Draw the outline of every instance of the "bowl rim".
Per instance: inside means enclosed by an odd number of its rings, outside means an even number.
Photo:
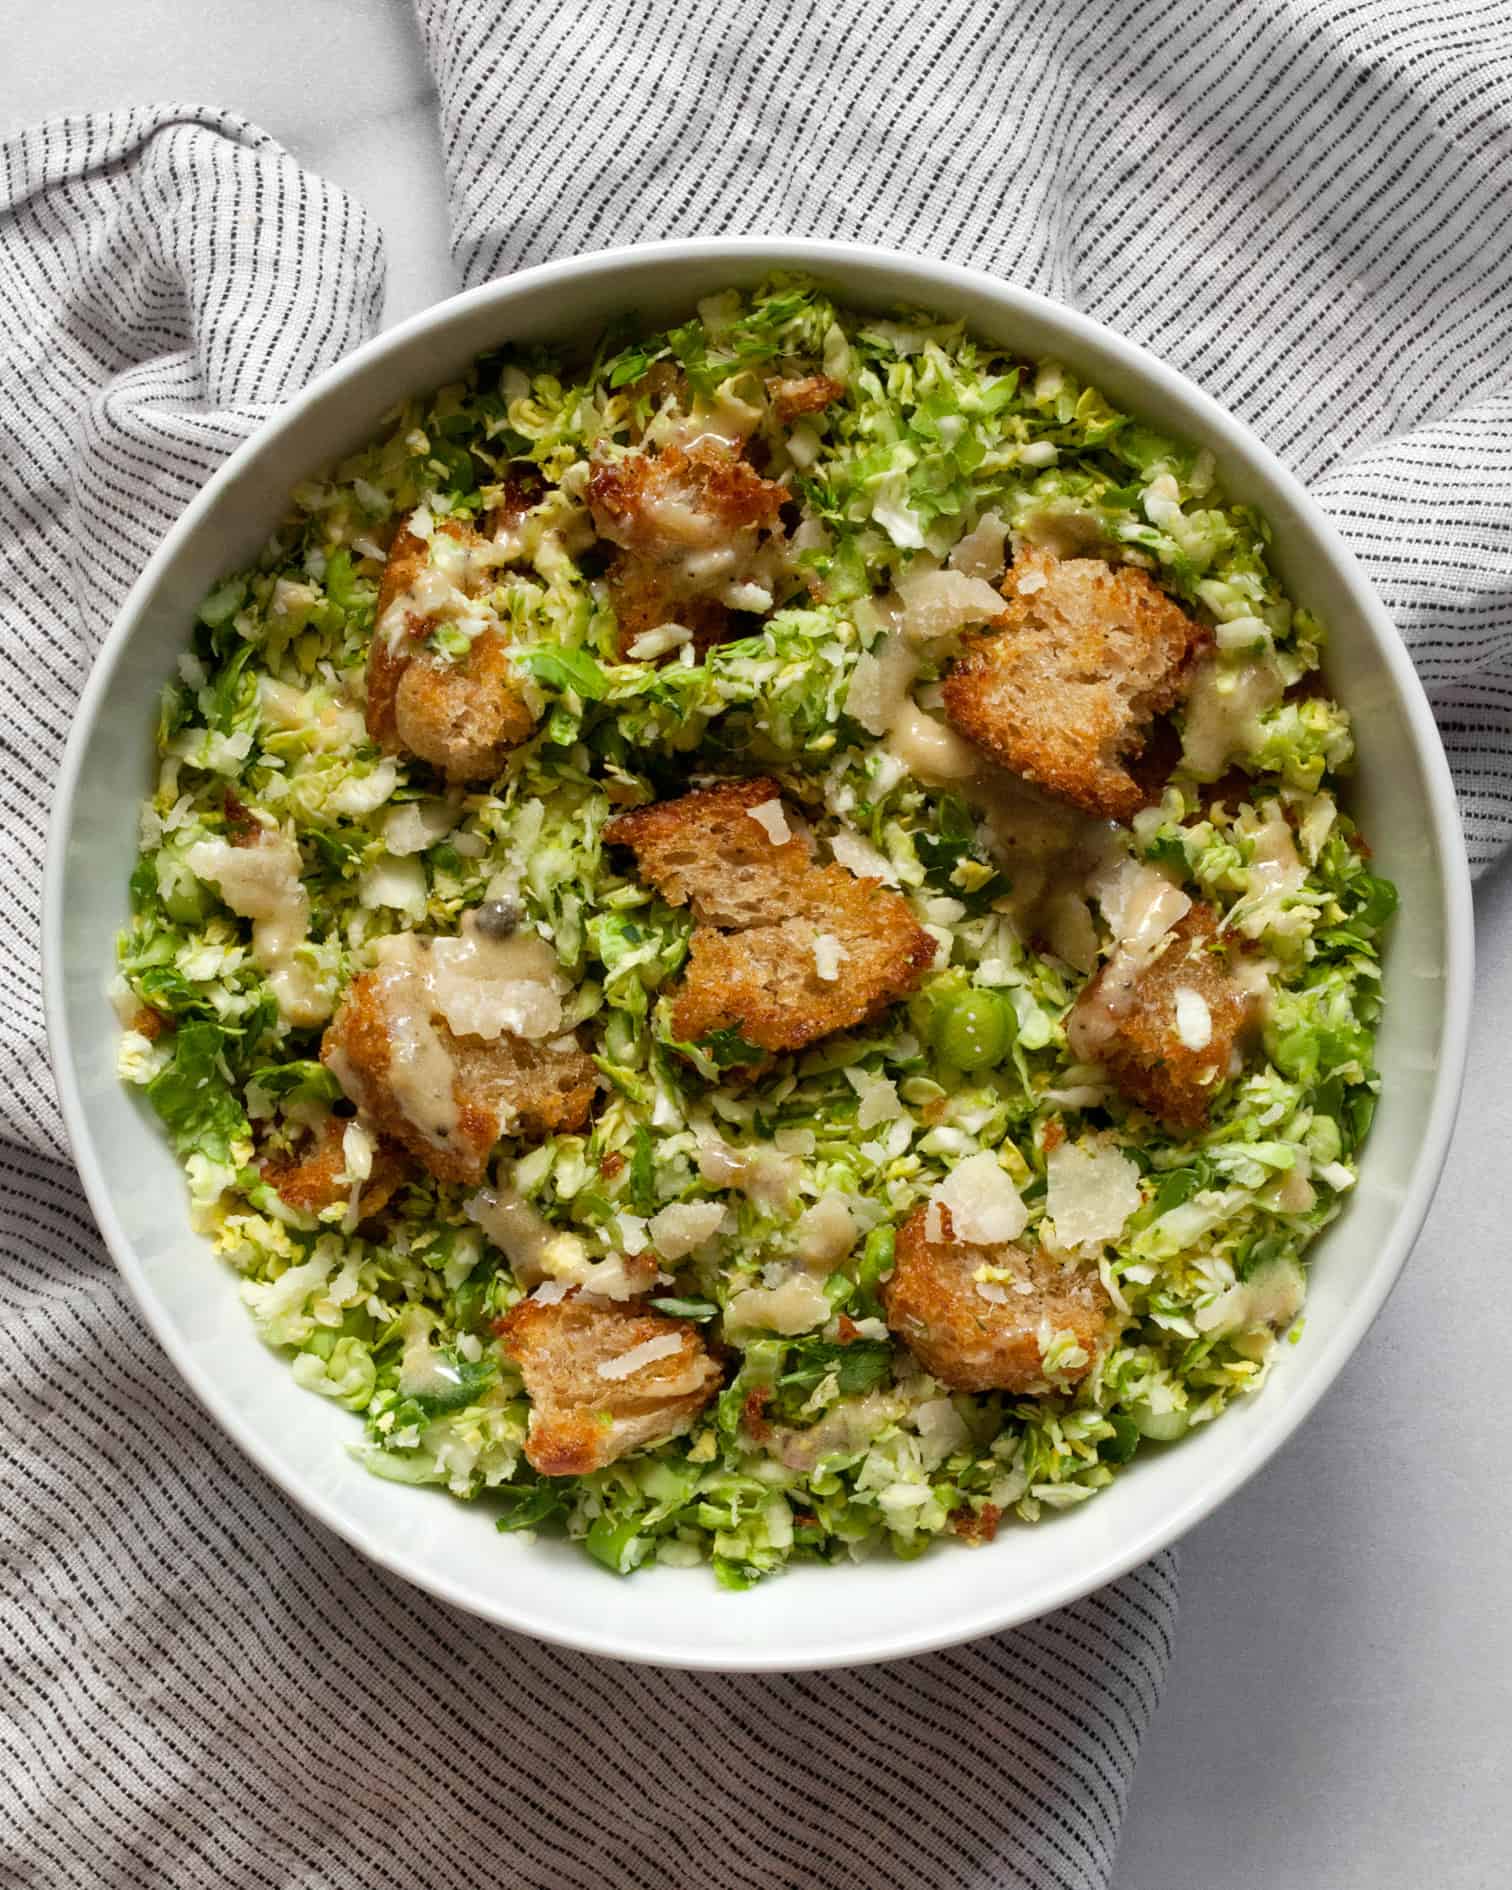
[[[1066,1607],[1139,1566],[1219,1507],[1288,1441],[1337,1378],[1389,1296],[1417,1239],[1442,1172],[1463,1086],[1473,983],[1474,939],[1470,877],[1452,780],[1431,708],[1405,644],[1357,559],[1320,504],[1253,431],[1188,377],[1137,342],[1070,306],[973,268],[879,245],[751,234],[624,245],[543,263],[445,298],[368,340],[323,371],[253,430],[201,487],[166,533],[126,596],[96,653],[73,718],[46,829],[41,934],[43,998],[51,1064],[74,1160],[95,1220],[140,1315],[208,1413],[246,1456],[305,1511],[385,1570],[473,1615],[552,1644],[602,1657],[683,1670],[787,1672],[908,1657],[973,1640]],[[762,266],[834,276],[852,265],[914,274],[922,307],[936,289],[984,296],[998,305],[1007,325],[1018,315],[1052,323],[1074,339],[1116,356],[1133,377],[1195,409],[1274,484],[1319,540],[1353,593],[1409,724],[1427,787],[1427,808],[1443,872],[1444,1004],[1437,1068],[1416,1158],[1384,1252],[1328,1337],[1328,1357],[1296,1391],[1264,1440],[1238,1450],[1203,1487],[1028,1608],[1010,1598],[963,1617],[881,1632],[859,1647],[795,1659],[774,1648],[730,1658],[702,1657],[696,1645],[673,1651],[625,1630],[564,1623],[539,1615],[530,1596],[485,1595],[415,1562],[404,1549],[374,1536],[279,1460],[272,1446],[232,1408],[163,1311],[117,1215],[77,1082],[61,965],[66,850],[89,736],[144,609],[164,573],[250,458],[378,361],[463,314],[541,287],[568,285],[655,259]]]

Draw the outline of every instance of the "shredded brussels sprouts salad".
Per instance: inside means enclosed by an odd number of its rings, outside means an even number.
[[[1211,460],[1119,411],[1061,364],[1021,360],[925,313],[854,314],[807,279],[707,299],[686,324],[648,337],[630,324],[576,359],[511,347],[387,417],[376,442],[299,489],[261,557],[208,595],[161,703],[157,767],[119,951],[120,1074],[143,1091],[185,1168],[193,1213],[300,1386],[353,1412],[353,1448],[376,1475],[482,1503],[502,1530],[565,1533],[612,1571],[703,1563],[739,1589],[795,1560],[843,1561],[884,1545],[902,1557],[1085,1502],[1151,1441],[1172,1441],[1262,1386],[1279,1343],[1300,1338],[1308,1243],[1344,1206],[1374,1105],[1381,938],[1396,901],[1336,794],[1353,749],[1348,717],[1318,681],[1323,626],[1289,600],[1270,565],[1265,521],[1222,496]]]

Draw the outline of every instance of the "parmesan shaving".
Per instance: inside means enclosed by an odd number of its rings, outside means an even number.
[[[724,1219],[725,1209],[719,1203],[673,1203],[654,1214],[647,1225],[650,1241],[662,1258],[673,1262],[686,1257],[718,1232]]]
[[[1177,987],[1175,994],[1176,1029],[1178,1037],[1185,1048],[1194,1052],[1204,1050],[1212,1040],[1212,1019],[1209,1005],[1201,993],[1190,987]]]
[[[1053,1225],[1056,1245],[1071,1251],[1094,1249],[1118,1237],[1128,1219],[1141,1205],[1138,1169],[1117,1145],[1086,1138],[1074,1143],[1063,1143],[1050,1152],[1046,1162],[1048,1184],[1045,1214]]]
[[[955,1237],[969,1244],[992,1245],[1011,1241],[1024,1231],[1029,1214],[1011,1178],[990,1151],[981,1151],[962,1160],[931,1193],[931,1206],[948,1210]]]
[[[598,1377],[614,1381],[627,1379],[647,1366],[680,1352],[685,1342],[682,1332],[669,1332],[660,1334],[646,1340],[615,1358],[601,1361],[596,1368]]]
[[[792,834],[780,801],[774,798],[746,810],[748,817],[762,827],[773,845],[782,845],[791,840]]]

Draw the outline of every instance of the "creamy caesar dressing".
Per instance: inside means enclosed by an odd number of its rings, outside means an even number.
[[[448,1396],[464,1382],[455,1362],[432,1344],[434,1320],[421,1309],[412,1307],[404,1316],[401,1326],[403,1342],[397,1390],[405,1397]]]
[[[252,921],[251,950],[255,960],[265,972],[284,1022],[301,1029],[322,1023],[330,1014],[334,1000],[328,979],[300,952],[309,946],[310,904],[301,880],[301,861],[297,844],[286,836],[265,832],[251,845],[238,847],[224,840],[201,840],[186,853],[191,872],[217,886],[222,900],[239,916]]]
[[[791,1336],[823,1324],[831,1315],[833,1308],[821,1282],[807,1273],[794,1272],[774,1286],[746,1288],[732,1295],[725,1314],[726,1336],[769,1331]]]
[[[1263,811],[1248,805],[1240,811],[1233,833],[1249,845],[1248,890],[1227,916],[1226,925],[1246,937],[1301,935],[1311,920],[1307,909],[1286,909],[1306,885],[1307,867],[1299,856],[1294,837],[1278,799],[1268,802]]]
[[[695,1156],[701,1178],[712,1186],[736,1189],[747,1194],[757,1204],[772,1210],[785,1210],[793,1200],[802,1165],[794,1158],[769,1147],[740,1148],[729,1145],[712,1128],[700,1132]]]
[[[761,387],[752,375],[734,376],[719,385],[712,396],[696,394],[690,412],[684,413],[676,404],[665,405],[652,419],[646,430],[645,439],[659,447],[675,446],[688,451],[705,439],[739,450],[761,426],[766,411]]]
[[[562,998],[569,987],[548,944],[532,933],[490,936],[470,912],[456,938],[402,932],[376,942],[377,978],[391,1045],[389,1077],[395,1098],[405,1117],[437,1148],[453,1147],[460,1120],[455,1039],[465,1037],[495,1041],[505,1034],[537,1042],[562,1034]]]
[[[1274,665],[1261,662],[1227,662],[1214,657],[1198,667],[1185,707],[1182,738],[1184,762],[1198,780],[1216,780],[1231,762],[1253,754],[1265,740],[1260,719],[1281,700],[1285,687]]]
[[[359,746],[366,737],[362,710],[343,695],[331,696],[324,691],[299,689],[265,674],[258,679],[258,707],[265,724],[278,730],[305,734],[310,748],[316,753],[338,753]]]
[[[435,1147],[448,1150],[454,1146],[460,1119],[456,1063],[451,1049],[434,1022],[432,998],[423,972],[423,947],[413,934],[382,942],[395,948],[383,955],[377,977],[389,1040],[388,1079],[395,1101],[406,1119]]]
[[[518,1282],[528,1290],[588,1262],[588,1248],[578,1235],[555,1227],[512,1188],[482,1189],[464,1203],[464,1212],[507,1257]]]

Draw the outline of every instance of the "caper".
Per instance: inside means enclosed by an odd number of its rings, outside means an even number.
[[[485,938],[502,939],[509,937],[517,930],[524,915],[520,902],[510,897],[483,902],[474,912],[474,925]]]
[[[964,1072],[988,1068],[1002,1060],[1011,1042],[1011,1013],[1002,998],[991,990],[973,987],[945,998],[935,1012],[931,1031],[935,1048],[944,1062]]]

